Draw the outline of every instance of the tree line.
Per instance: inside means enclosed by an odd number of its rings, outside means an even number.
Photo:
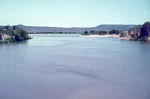
[[[86,31],[83,33],[81,34],[84,35],[100,35],[113,34],[118,34],[122,31],[116,30],[112,29],[114,30],[106,31],[102,30],[96,31],[92,30],[90,31]]]

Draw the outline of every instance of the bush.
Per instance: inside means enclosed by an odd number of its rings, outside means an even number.
[[[24,30],[18,27],[14,26],[10,27],[12,26],[3,26],[5,27],[0,27],[0,38],[1,42],[0,40],[1,43],[8,42],[15,42],[27,40],[27,39],[31,39],[31,37],[27,35],[29,34]],[[4,35],[8,36],[10,37],[4,39],[3,37],[2,39],[2,34],[6,34]]]
[[[109,30],[109,34],[119,34],[121,32],[118,30],[114,30],[114,29],[110,31]]]

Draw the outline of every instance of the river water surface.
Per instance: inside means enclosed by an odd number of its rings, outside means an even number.
[[[0,99],[150,99],[150,44],[131,41],[125,41],[114,38],[90,38],[82,37],[79,35],[59,35],[34,35],[32,40],[16,44],[6,44],[0,45]]]

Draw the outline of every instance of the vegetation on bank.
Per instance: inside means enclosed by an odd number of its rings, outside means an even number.
[[[103,31],[101,30],[97,31],[91,30],[93,31],[86,31],[83,33],[81,34],[84,35],[106,35],[115,34],[119,34],[120,38],[128,40],[136,41],[140,41],[145,42],[150,41],[150,22],[146,22],[142,25],[140,25],[130,29],[124,31],[114,30],[115,29],[108,31]]]
[[[15,42],[24,41],[30,39],[31,39],[31,35],[30,37],[27,32],[21,28],[20,28],[16,26],[1,26],[0,29],[0,43],[4,43]]]
[[[82,33],[72,32],[27,32],[30,34],[80,34]]]
[[[125,38],[129,40],[136,41],[140,41],[145,42],[149,41],[150,35],[150,22],[146,22],[142,25],[140,25],[126,31],[122,31],[120,34],[120,37]]]
[[[102,35],[117,34],[122,38],[127,40],[140,41],[145,42],[150,41],[150,22],[146,22],[142,25],[140,25],[133,28],[129,29],[125,31],[121,31],[117,30],[114,29],[109,31],[101,30],[97,31],[93,30],[89,31],[85,31],[85,32],[81,34],[84,35]],[[32,38],[28,35],[27,31],[26,31],[20,27],[16,26],[0,26],[0,43],[4,43],[15,42],[24,41]],[[32,34],[42,34],[40,33],[47,34],[69,34],[71,33],[76,34],[76,32],[29,32]]]
[[[109,31],[105,31],[101,30],[97,31],[92,30],[88,32],[89,31],[85,31],[84,33],[81,34],[84,35],[100,35],[113,34],[119,34],[121,32],[118,30],[113,30],[115,29]]]

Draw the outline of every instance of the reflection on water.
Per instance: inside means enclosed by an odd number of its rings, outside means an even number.
[[[150,61],[150,44],[137,42],[124,41],[113,38],[88,38],[80,37],[80,35],[34,35],[32,40],[16,44],[4,44],[0,45],[0,99],[150,99],[150,65],[149,67]]]

